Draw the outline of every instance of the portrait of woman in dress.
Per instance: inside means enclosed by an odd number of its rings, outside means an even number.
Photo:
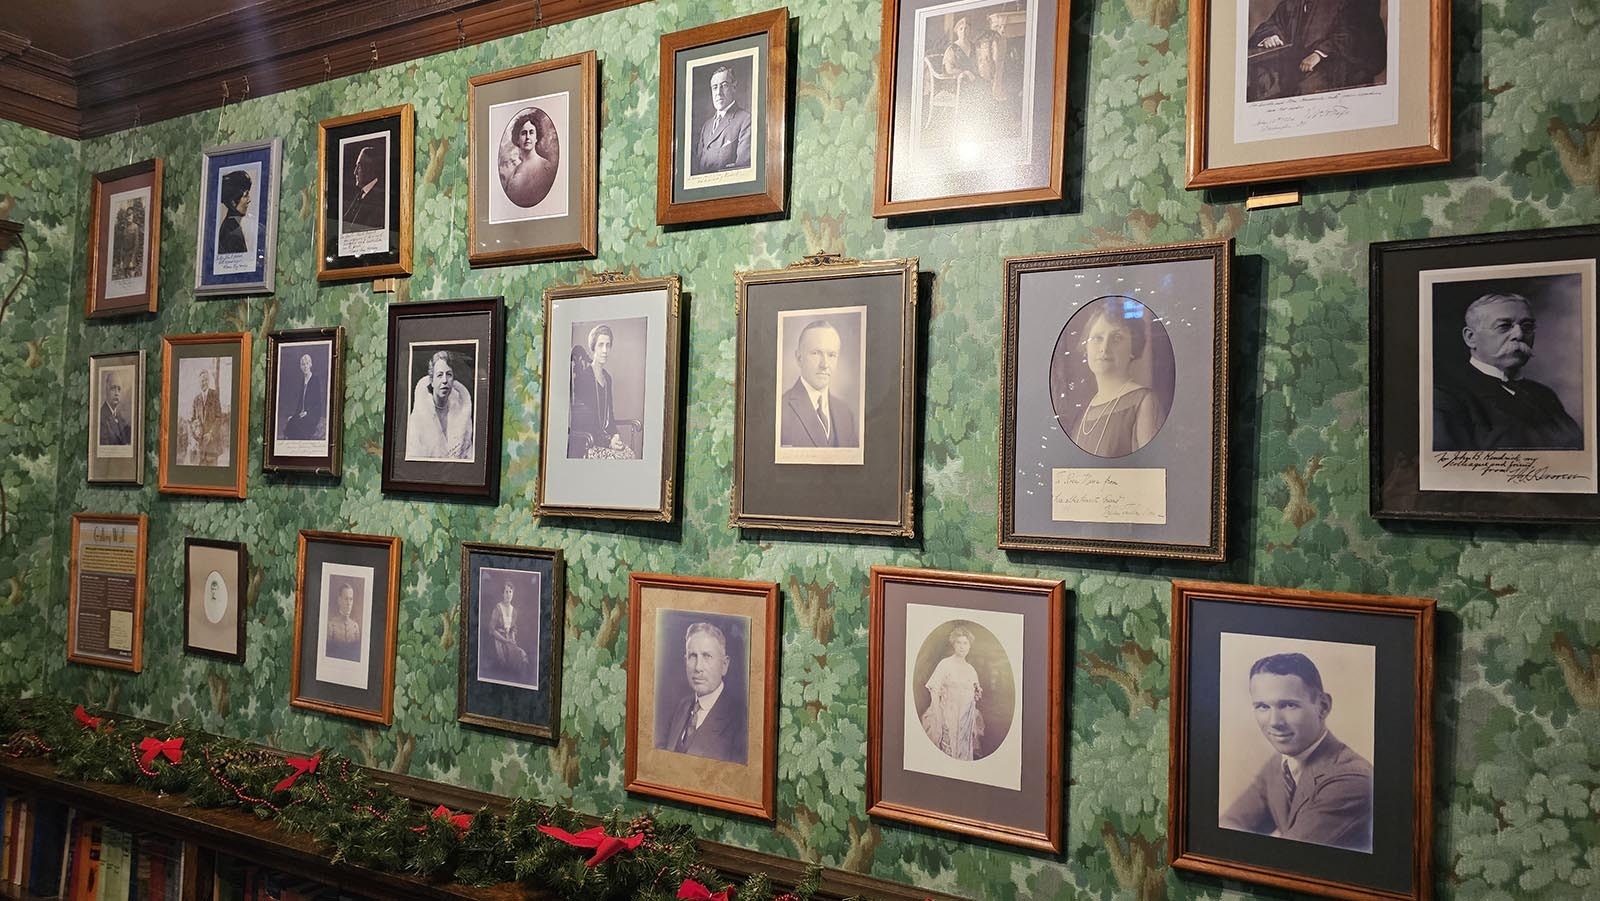
[[[1165,422],[1171,403],[1173,370],[1171,346],[1163,328],[1149,308],[1131,297],[1111,296],[1096,299],[1075,313],[1064,329],[1052,368],[1052,400],[1059,421],[1078,449],[1105,459],[1126,456],[1148,445]],[[1161,359],[1154,358],[1158,343]]]
[[[978,749],[984,730],[984,720],[977,707],[984,693],[976,669],[968,660],[973,644],[973,634],[963,626],[957,626],[948,634],[949,655],[940,660],[924,686],[928,693],[929,703],[921,718],[922,727],[930,739],[943,753],[957,760],[972,760],[981,755]]]

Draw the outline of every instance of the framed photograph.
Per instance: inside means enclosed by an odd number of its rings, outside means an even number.
[[[1169,859],[1177,869],[1343,899],[1424,899],[1432,893],[1432,725],[1434,601],[1181,580],[1173,582],[1169,804]]]
[[[625,786],[628,791],[700,805],[771,821],[775,818],[777,692],[779,615],[777,583],[633,573],[629,579]]]
[[[155,312],[157,308],[160,242],[163,162],[158,158],[95,174],[92,178],[87,281],[86,318],[93,318]]]
[[[788,95],[788,10],[781,8],[661,36],[660,75],[657,223],[680,224],[783,212],[786,208]]]
[[[147,518],[143,515],[76,513],[71,517],[67,648],[69,661],[137,673],[141,671],[146,566]]]
[[[382,491],[442,494],[497,500],[501,450],[504,367],[504,304],[501,296],[454,301],[389,304],[388,363]]]
[[[298,472],[335,477],[340,476],[344,394],[344,326],[272,332],[267,335],[266,414],[262,458],[264,472]]]
[[[195,294],[199,296],[265,294],[274,291],[282,147],[281,137],[269,140],[210,147],[202,151],[199,223],[196,242]]]
[[[291,671],[291,702],[293,706],[388,725],[392,719],[401,540],[395,537],[300,530],[298,537],[295,622]]]
[[[469,79],[468,217],[469,264],[476,267],[595,257],[598,246],[597,203],[598,134],[597,56],[593,50]]]
[[[1545,523],[1600,521],[1600,474],[1597,470],[1597,358],[1600,354],[1595,273],[1600,256],[1600,226],[1587,226],[1379,243],[1371,245],[1371,467],[1372,515],[1377,518]]]
[[[1053,853],[1062,852],[1065,684],[1065,590],[1061,581],[874,566],[870,578],[869,687],[867,797],[870,815]]]
[[[878,132],[873,207],[874,217],[1062,200],[1063,196],[1070,8],[1064,0],[888,0],[883,4],[882,51],[879,64]]]
[[[245,658],[245,614],[249,577],[247,549],[243,543],[187,537],[184,541],[186,606],[184,630],[184,649],[186,653],[213,657],[235,663],[243,663]]]
[[[1193,0],[1190,5],[1187,184],[1190,189],[1296,180],[1316,176],[1447,163],[1450,159],[1450,4],[1445,0],[1370,0],[1307,4],[1298,0]]]
[[[142,485],[144,478],[144,426],[145,350],[92,355],[89,359],[89,384],[87,438],[87,481],[91,483]]]
[[[1002,374],[999,548],[1127,555],[1213,561],[1225,559],[1227,444],[1226,414],[1231,240],[1006,259]]]
[[[783,270],[736,273],[738,319],[735,442],[732,524],[739,527],[907,536],[914,536],[914,470],[917,259],[862,262],[820,254]]]
[[[318,157],[317,280],[336,281],[411,275],[413,235],[414,112],[410,103],[321,121],[318,130]]]
[[[541,434],[545,436],[537,482],[537,514],[671,521],[675,510],[673,485],[679,448],[678,423],[681,358],[680,282],[678,276],[644,279],[623,278],[609,273],[580,285],[548,287],[544,293],[545,346]]]
[[[162,385],[159,442],[159,491],[166,493],[245,498],[247,485],[247,429],[249,421],[251,338],[250,332],[162,336]]]
[[[558,549],[528,548],[468,542],[462,545],[458,722],[552,741],[560,738],[561,686],[565,599],[563,553]]]

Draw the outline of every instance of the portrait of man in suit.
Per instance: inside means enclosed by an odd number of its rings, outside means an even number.
[[[1250,103],[1383,83],[1388,63],[1388,48],[1385,11],[1386,0],[1277,0],[1270,13],[1254,27],[1246,43],[1249,62],[1246,98]],[[1252,12],[1272,0],[1253,0]]]
[[[97,419],[98,423],[98,444],[102,447],[125,448],[132,444],[132,430],[127,411],[122,401],[123,385],[118,372],[108,369],[104,374]]]
[[[787,311],[780,314],[778,428],[776,462],[861,463],[862,424],[859,418],[864,363],[862,343],[865,308],[833,308],[824,310]]]
[[[710,620],[730,620],[734,618],[708,615],[691,623],[683,634],[683,670],[688,690],[682,693],[663,685],[656,695],[656,748],[741,765],[747,762],[747,700],[742,680],[728,679],[734,661],[729,650],[729,639],[723,628]],[[671,647],[663,643],[662,656],[671,657]],[[665,613],[663,619],[682,621],[683,617]],[[734,672],[743,673],[742,666]]]
[[[327,370],[330,356],[325,345],[298,344],[280,347],[278,360],[277,439],[289,441],[315,441],[326,437],[329,395]]]
[[[370,139],[362,139],[355,143],[344,143],[342,148],[345,171],[340,218],[341,230],[346,232],[363,231],[386,228],[388,224],[388,194],[385,179],[387,172],[387,134]]]
[[[744,169],[751,166],[752,117],[747,100],[741,102],[748,94],[748,86],[741,84],[733,64],[723,64],[715,67],[710,76],[708,90],[712,111],[699,126],[695,139],[690,175],[700,175]],[[747,58],[739,68],[751,69]]]
[[[1373,764],[1330,732],[1326,722],[1335,705],[1333,695],[1324,688],[1322,675],[1315,663],[1304,652],[1274,653],[1257,659],[1249,670],[1249,700],[1256,724],[1272,752],[1246,786],[1219,814],[1219,827],[1362,852],[1371,852],[1373,828]],[[1238,757],[1224,752],[1220,766]],[[1236,737],[1224,736],[1224,745]]]

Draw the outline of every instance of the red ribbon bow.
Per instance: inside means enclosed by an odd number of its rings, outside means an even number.
[[[274,792],[289,790],[301,776],[313,773],[317,770],[320,763],[320,752],[311,758],[297,757],[289,757],[286,761],[294,770],[291,774],[276,784],[273,789]]]
[[[590,867],[596,866],[624,850],[635,851],[643,842],[645,837],[641,834],[632,835],[625,838],[619,838],[605,834],[602,827],[596,826],[574,835],[558,827],[542,825],[538,827],[540,831],[576,848],[591,849],[595,852],[585,864]]]
[[[680,887],[676,898],[682,901],[731,901],[733,894],[733,888],[727,888],[715,893],[710,892],[706,886],[693,879],[685,879]]]
[[[464,833],[470,829],[473,817],[469,814],[451,814],[448,808],[443,805],[439,805],[431,812],[434,819],[446,821],[455,827],[459,833]],[[413,831],[421,833],[426,831],[426,826],[413,827]]]
[[[142,752],[141,765],[147,767],[152,764],[158,756],[166,756],[170,762],[176,764],[181,762],[184,739],[180,737],[163,741],[154,737],[145,737],[138,746]]]
[[[81,705],[77,705],[73,713],[75,719],[85,728],[92,730],[98,730],[102,722],[102,718],[89,715],[84,707]]]

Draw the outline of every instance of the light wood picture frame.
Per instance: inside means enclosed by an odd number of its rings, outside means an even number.
[[[146,582],[148,519],[144,514],[73,513],[71,523],[67,618],[67,661],[136,673],[141,672]]]
[[[158,487],[162,493],[197,495],[243,499],[247,492],[248,460],[248,432],[251,390],[251,334],[247,332],[162,336],[162,382],[159,436]]]
[[[400,537],[300,530],[297,540],[296,599],[291,668],[291,706],[384,725],[392,723],[401,549]]]
[[[153,313],[157,310],[161,241],[163,160],[156,158],[94,174],[91,178],[91,195],[87,265],[88,272],[85,318],[95,318]]]
[[[318,182],[316,228],[317,280],[327,282],[411,275],[413,244],[414,109],[410,103],[328,119],[318,123]]]

